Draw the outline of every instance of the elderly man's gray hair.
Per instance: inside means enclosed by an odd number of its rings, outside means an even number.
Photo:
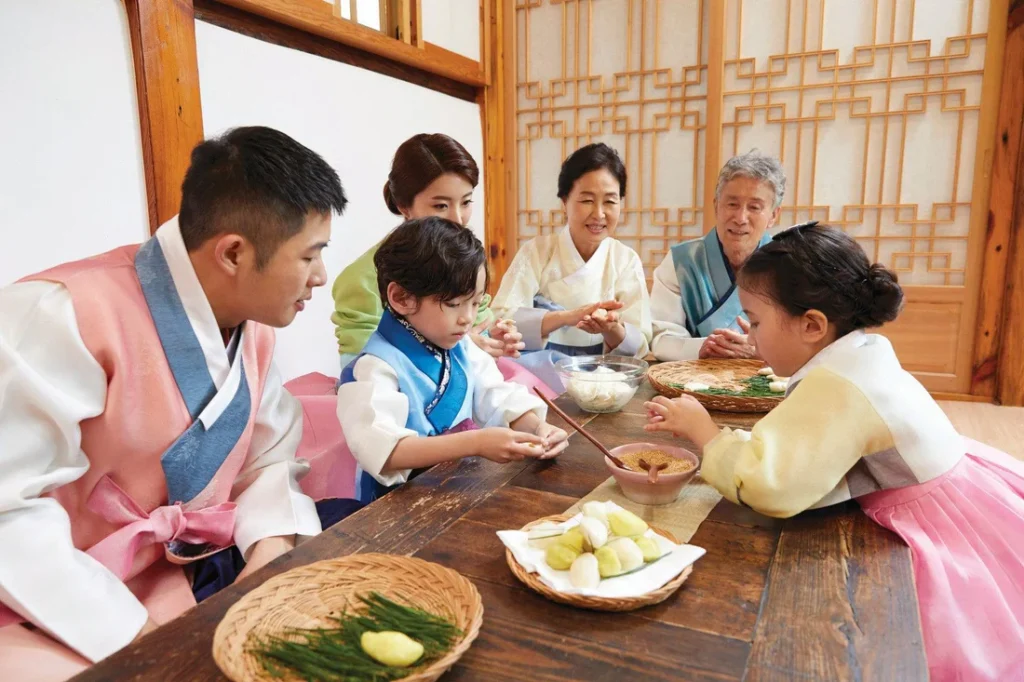
[[[785,173],[780,161],[775,157],[763,154],[756,148],[748,152],[734,157],[724,164],[718,177],[715,195],[716,202],[719,199],[724,186],[732,180],[738,177],[746,177],[766,183],[772,188],[774,195],[773,210],[780,206],[784,198],[786,182]]]

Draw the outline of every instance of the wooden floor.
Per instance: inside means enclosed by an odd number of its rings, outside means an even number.
[[[940,405],[955,426],[963,435],[1002,450],[1019,459],[1024,460],[1024,407],[1006,407],[980,403],[952,401],[938,401]]]

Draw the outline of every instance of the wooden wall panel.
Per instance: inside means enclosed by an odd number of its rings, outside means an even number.
[[[944,287],[917,287],[909,286],[905,288],[907,304],[897,321],[883,327],[881,331],[892,343],[904,367],[922,379],[931,390],[947,392],[963,392],[956,374],[958,354],[961,350],[959,331],[963,323],[964,307],[964,292],[962,288]]]

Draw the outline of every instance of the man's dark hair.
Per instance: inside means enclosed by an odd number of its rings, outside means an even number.
[[[240,234],[252,243],[256,252],[256,265],[260,269],[268,262],[281,244],[301,231],[310,211],[325,215],[332,211],[341,214],[348,202],[337,173],[322,157],[283,133],[267,127],[239,127],[197,145],[192,152],[190,166],[183,181],[179,225],[186,248],[191,252],[216,235],[230,233]]]

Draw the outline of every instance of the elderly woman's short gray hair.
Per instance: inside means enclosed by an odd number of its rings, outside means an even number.
[[[785,195],[786,178],[785,173],[780,161],[776,158],[762,153],[756,148],[748,152],[734,157],[725,163],[719,174],[715,194],[716,202],[719,198],[724,186],[732,180],[738,177],[746,177],[766,183],[772,188],[775,197],[772,209],[778,208],[781,204]]]

